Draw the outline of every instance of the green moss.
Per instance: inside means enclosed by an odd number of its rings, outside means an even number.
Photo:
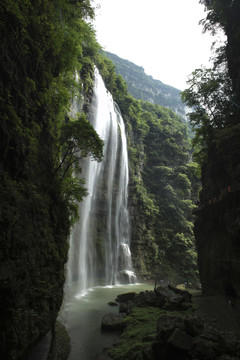
[[[121,340],[119,345],[115,348],[111,349],[109,353],[112,358],[116,360],[142,360],[142,351],[150,346],[155,338],[156,334],[156,322],[159,317],[163,315],[177,316],[181,316],[183,317],[187,315],[193,314],[196,305],[194,303],[189,310],[185,311],[166,311],[159,308],[151,307],[135,307],[132,314],[127,317],[124,321],[126,326],[121,336]]]

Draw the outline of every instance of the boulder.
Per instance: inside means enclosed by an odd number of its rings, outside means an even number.
[[[187,334],[191,336],[196,336],[200,335],[203,331],[204,327],[204,321],[202,318],[194,316],[189,316],[184,319],[184,321],[185,329]]]
[[[186,290],[182,290],[172,286],[169,283],[168,288],[168,289],[184,297],[184,302],[192,302],[192,295]]]
[[[128,301],[124,303],[120,303],[119,312],[120,313],[124,313],[128,315],[132,313],[133,307],[133,301]]]
[[[217,356],[214,347],[215,344],[212,342],[206,339],[204,339],[200,337],[194,337],[192,351],[191,349],[191,354],[192,358],[195,358],[203,360],[216,360],[217,358]]]
[[[153,351],[151,346],[150,345],[148,346],[142,350],[142,359],[145,360],[155,360],[154,352]]]
[[[185,318],[178,316],[162,315],[157,321],[157,327],[156,338],[152,345],[153,352],[156,359],[166,360],[179,359],[187,360],[190,359],[213,360],[219,359],[221,356],[223,360],[226,353],[233,359],[238,358],[238,348],[237,344],[240,344],[236,339],[231,341],[231,346],[229,341],[225,341],[224,336],[215,328],[209,324],[204,322],[201,318],[193,316],[189,316]]]
[[[183,331],[185,330],[184,319],[180,317],[176,316],[164,315],[157,319],[157,328],[156,339],[162,342],[162,341],[166,341],[172,334],[176,328],[177,328]]]
[[[227,352],[227,347],[224,340],[223,336],[213,327],[207,324],[206,325],[204,328],[202,333],[200,334],[200,338],[206,340],[210,342],[212,348],[216,354],[216,355],[220,355],[226,352]]]
[[[169,345],[171,345],[171,347],[176,349],[181,350],[187,355],[188,352],[191,348],[193,342],[193,338],[190,336],[185,332],[178,328],[176,328],[173,332],[171,336],[168,338],[167,343]]]
[[[175,360],[173,359],[182,360],[186,360],[190,359],[189,353],[193,342],[193,338],[185,333],[185,332],[178,328],[176,328],[173,332],[170,337],[163,342],[153,343],[152,347],[155,357],[155,359],[168,360]]]
[[[163,297],[165,301],[164,308],[167,310],[181,310],[181,303],[182,305],[185,300],[185,297],[181,295],[176,293],[168,288],[159,286],[161,287],[156,288],[155,291],[155,292],[159,298],[161,295],[162,299]]]
[[[157,292],[151,291],[144,291],[146,292],[141,292],[141,293],[135,296],[135,298],[134,302],[136,306],[142,307],[147,306],[158,307],[162,308],[165,303],[165,297],[160,294],[155,293]]]
[[[123,321],[126,316],[125,314],[119,313],[121,314],[115,313],[107,313],[109,314],[105,314],[102,318],[101,329],[104,330],[114,330],[112,331],[118,330],[122,330],[124,327],[124,323]]]
[[[236,336],[236,334],[232,332],[229,332],[223,335],[224,341],[226,345],[227,349],[227,353],[231,353],[232,354],[238,358],[240,358],[240,341],[239,336]]]
[[[109,303],[108,301],[108,305],[113,306],[117,306],[119,305],[115,302],[110,301]]]
[[[136,294],[135,292],[131,292],[127,293],[121,294],[117,296],[116,301],[119,303],[124,303],[128,301],[134,301]]]

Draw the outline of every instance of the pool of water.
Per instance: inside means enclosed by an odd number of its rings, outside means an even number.
[[[71,345],[71,351],[68,360],[100,360],[104,352],[104,349],[112,347],[119,339],[119,334],[109,332],[101,331],[101,320],[103,315],[109,312],[118,312],[118,306],[111,306],[107,303],[115,300],[118,294],[134,291],[138,293],[144,290],[153,290],[154,285],[144,284],[138,284],[111,286],[97,287],[90,289],[83,294],[74,294],[76,284],[74,284],[65,289],[65,299],[61,310],[59,314],[59,319],[65,326],[70,337]]]

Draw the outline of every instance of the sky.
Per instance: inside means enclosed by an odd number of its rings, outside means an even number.
[[[143,67],[147,75],[151,75],[155,79],[159,80],[166,84],[182,90],[187,88],[186,82],[188,77],[194,70],[202,65],[209,66],[209,59],[212,55],[211,50],[211,46],[214,39],[209,33],[203,34],[202,29],[202,25],[199,25],[199,21],[207,16],[203,5],[199,5],[199,0],[94,0],[96,7],[96,18],[94,23],[97,39],[104,50],[111,52],[138,65]]]

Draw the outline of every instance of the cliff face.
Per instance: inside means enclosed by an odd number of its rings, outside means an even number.
[[[220,293],[225,295],[237,304],[240,294],[239,278],[240,274],[240,194],[239,174],[240,154],[240,137],[239,124],[228,127],[227,131],[221,130],[220,133],[222,138],[217,148],[213,144],[211,150],[208,155],[208,160],[203,167],[202,172],[202,176],[203,188],[201,192],[201,207],[196,211],[195,232],[198,254],[199,270],[204,293]]]
[[[196,213],[195,230],[195,234],[197,241],[197,247],[199,262],[199,268],[200,276],[203,287],[204,294],[214,294],[219,293],[226,296],[229,299],[238,307],[237,302],[239,300],[240,288],[239,280],[240,272],[240,248],[239,244],[240,234],[240,192],[236,190],[230,193],[226,192],[221,199],[214,203],[207,205],[201,210]]]
[[[85,0],[77,7],[66,1],[55,3],[47,1],[27,2],[9,0],[0,4],[0,30],[1,34],[0,55],[0,320],[0,358],[5,360],[26,359],[29,349],[53,327],[62,302],[64,278],[64,265],[67,259],[68,239],[72,217],[75,213],[74,201],[76,197],[72,191],[76,185],[65,181],[68,168],[61,160],[66,157],[62,147],[67,137],[63,141],[62,128],[68,114],[71,95],[75,85],[72,77],[77,63],[84,51],[81,45],[87,32],[88,46],[96,40],[89,36],[90,31],[82,19],[92,12]],[[90,71],[82,66],[85,71],[85,88],[91,82]]]
[[[116,67],[116,72],[123,77],[126,82],[129,93],[136,99],[147,101],[153,104],[156,104],[170,108],[175,112],[179,114],[185,119],[186,113],[186,109],[184,105],[181,100],[180,94],[180,90],[163,83],[161,81],[153,79],[151,76],[145,74],[144,69],[127,60],[125,60],[112,53],[106,52],[107,57],[113,62]]]
[[[191,215],[192,201],[194,196],[193,185],[197,183],[197,177],[194,173],[194,164],[189,161],[188,147],[186,130],[180,119],[170,110],[146,103],[142,105],[144,125],[148,127],[148,131],[141,135],[133,126],[129,134],[130,180],[129,196],[131,219],[132,238],[131,247],[133,255],[134,268],[140,275],[153,278],[166,278],[177,281],[187,281],[194,282],[197,278],[196,255],[194,248],[194,239],[192,231]]]
[[[1,308],[0,341],[0,353],[2,359],[11,359],[26,358],[25,351],[53,327],[62,301],[64,278],[64,266],[67,256],[67,239],[69,222],[64,215],[66,207],[60,199],[60,194],[53,190],[51,194],[43,190],[29,182],[18,180],[18,183],[1,178],[0,197],[1,258],[0,281],[1,292],[0,303]]]
[[[240,176],[240,82],[239,39],[240,19],[240,6],[239,1],[227,2],[215,1],[217,2],[205,2],[211,11],[213,24],[220,23],[227,36],[226,52],[228,71],[232,84],[232,98],[231,102],[234,106],[232,113],[224,114],[228,120],[226,125],[214,131],[213,141],[208,146],[207,157],[202,168],[202,182],[203,188],[200,195],[200,208],[196,211],[195,232],[197,245],[200,276],[204,293],[218,293],[223,294],[234,303],[235,307],[240,311],[240,286],[239,282],[240,270]]]

